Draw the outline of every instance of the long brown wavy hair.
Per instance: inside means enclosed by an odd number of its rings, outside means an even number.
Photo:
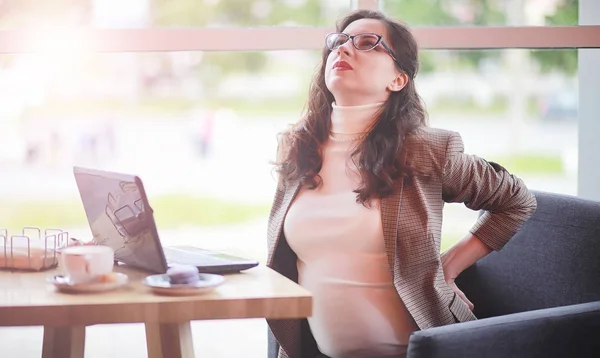
[[[427,125],[426,115],[420,98],[415,88],[414,79],[418,71],[418,46],[414,37],[405,25],[376,11],[357,10],[338,20],[336,28],[339,33],[353,22],[360,19],[377,19],[385,24],[390,46],[397,60],[396,68],[408,76],[408,82],[402,90],[391,93],[380,111],[368,135],[357,146],[351,155],[362,178],[362,184],[355,190],[358,202],[366,206],[370,199],[387,197],[395,191],[395,184],[399,178],[404,177],[410,181],[413,175],[413,169],[403,159],[405,138],[419,127]],[[314,189],[320,185],[321,179],[319,175],[322,165],[322,149],[330,134],[332,104],[334,97],[325,85],[325,66],[330,50],[324,47],[321,63],[314,76],[309,91],[309,95],[302,119],[289,129],[281,133],[279,154],[275,165],[281,181],[284,185],[299,181],[301,185]]]

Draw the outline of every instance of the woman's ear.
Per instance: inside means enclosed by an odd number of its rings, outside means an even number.
[[[405,87],[408,82],[408,76],[404,73],[402,72],[401,71],[387,87],[387,89],[393,92],[395,92],[399,91]]]

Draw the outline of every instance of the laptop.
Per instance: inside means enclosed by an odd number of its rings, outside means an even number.
[[[153,214],[141,179],[135,175],[105,171],[75,166],[73,171],[81,199],[94,240],[98,244],[106,245],[114,249],[116,261],[155,273],[165,273],[170,266],[181,264],[197,266],[199,272],[223,274],[239,272],[257,266],[257,261],[209,250],[188,246],[162,247]]]

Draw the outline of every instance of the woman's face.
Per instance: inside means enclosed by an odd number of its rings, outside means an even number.
[[[391,91],[399,90],[406,84],[406,76],[402,74],[396,69],[394,61],[390,55],[380,43],[373,49],[369,51],[359,51],[353,45],[351,39],[331,52],[326,60],[325,77],[325,84],[334,97],[337,105],[359,105],[386,101]],[[372,33],[383,36],[383,41],[390,45],[384,23],[375,19],[360,19],[349,24],[342,32],[351,36],[366,33]]]

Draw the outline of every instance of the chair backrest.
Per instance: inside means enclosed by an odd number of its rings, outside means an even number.
[[[463,272],[457,280],[457,284],[475,305],[475,315],[481,318],[600,300],[600,203],[575,197],[543,192],[534,192],[537,200],[537,210],[521,229],[501,251],[491,253]]]

